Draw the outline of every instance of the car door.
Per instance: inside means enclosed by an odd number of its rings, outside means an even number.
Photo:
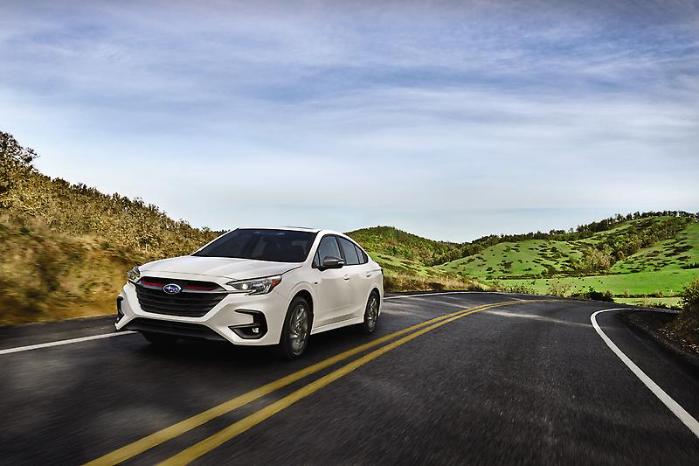
[[[359,316],[363,316],[369,292],[366,276],[365,267],[361,263],[361,258],[354,243],[346,238],[338,237],[338,241],[345,261],[345,278],[348,282],[350,286],[352,295],[351,298],[351,306],[348,312],[348,317]]]
[[[313,284],[317,302],[314,308],[314,324],[315,328],[341,321],[351,312],[352,304],[352,291],[345,266],[335,269],[328,269],[322,270],[321,266],[324,258],[329,257],[343,258],[336,236],[332,235],[327,235],[322,238],[316,251],[313,263],[316,278]]]

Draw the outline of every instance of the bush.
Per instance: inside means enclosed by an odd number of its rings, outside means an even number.
[[[665,330],[670,332],[673,336],[678,337],[690,346],[695,352],[699,353],[699,278],[697,278],[685,287],[682,294],[682,309],[677,318],[665,327]]]
[[[504,291],[511,293],[520,294],[537,294],[535,289],[524,284],[518,284],[513,286],[503,287]]]
[[[590,300],[612,302],[614,302],[613,295],[609,290],[601,291],[597,291],[592,286],[586,292],[574,294],[573,297],[578,298]]]
[[[553,296],[566,297],[570,295],[572,286],[570,283],[565,282],[555,279],[557,280],[551,280],[549,284],[548,290],[548,294]]]
[[[682,296],[683,312],[692,313],[699,313],[699,278],[697,278],[688,285],[683,291]]]

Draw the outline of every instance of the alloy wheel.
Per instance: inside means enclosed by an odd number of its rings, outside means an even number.
[[[379,312],[379,302],[376,295],[372,295],[368,304],[366,315],[366,323],[368,330],[373,331],[376,326],[377,321]]]
[[[304,304],[298,304],[294,309],[291,317],[289,329],[289,338],[292,350],[295,354],[299,354],[304,351],[309,334],[309,325],[308,312]]]

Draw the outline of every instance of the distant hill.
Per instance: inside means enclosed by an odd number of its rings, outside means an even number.
[[[699,225],[696,214],[676,211],[664,211],[620,215],[567,230],[556,230],[513,235],[491,235],[466,243],[441,242],[424,238],[390,227],[367,228],[348,233],[366,248],[388,273],[428,278],[443,276],[475,281],[487,287],[547,294],[583,294],[592,289],[601,292],[609,292],[621,301],[638,302],[649,297],[655,303],[678,305],[680,292],[693,279],[699,276]]]
[[[699,275],[699,224],[695,215],[682,212],[669,214],[665,213],[637,214],[609,223],[606,229],[580,234],[576,232],[543,236],[539,239],[530,239],[529,235],[522,235],[516,240],[495,241],[492,245],[478,249],[475,253],[443,263],[437,267],[448,272],[477,278],[497,286],[541,293],[553,292],[570,294],[581,293],[590,288],[608,292],[620,298],[642,298],[647,297],[664,298],[677,297],[687,283]],[[676,303],[677,299],[666,301]]]
[[[22,146],[9,134],[0,132],[0,271],[0,324],[41,320],[112,312],[114,299],[129,267],[149,260],[189,253],[221,233],[192,227],[185,221],[172,219],[153,205],[116,194],[108,195],[86,186],[43,175],[33,167],[35,152]],[[570,229],[512,235],[490,235],[468,243],[456,243],[431,240],[388,226],[365,228],[348,233],[384,267],[386,290],[469,289],[499,289],[569,295],[590,290],[607,291],[618,298],[632,301],[651,296],[674,304],[681,289],[699,274],[699,225],[696,214],[667,211],[620,215]]]

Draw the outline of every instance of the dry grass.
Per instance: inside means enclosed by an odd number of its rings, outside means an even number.
[[[147,258],[135,252],[108,246],[91,236],[75,237],[63,235],[50,230],[39,221],[18,224],[0,220],[0,254],[3,259],[0,263],[0,325],[14,324],[111,313],[114,308],[114,300],[124,281],[126,271],[135,264],[143,261]]]
[[[477,281],[468,279],[462,279],[450,277],[433,277],[425,278],[417,276],[398,274],[387,274],[384,278],[384,288],[386,292],[407,291],[433,291],[456,290],[486,291],[490,291],[491,287],[486,286]]]

